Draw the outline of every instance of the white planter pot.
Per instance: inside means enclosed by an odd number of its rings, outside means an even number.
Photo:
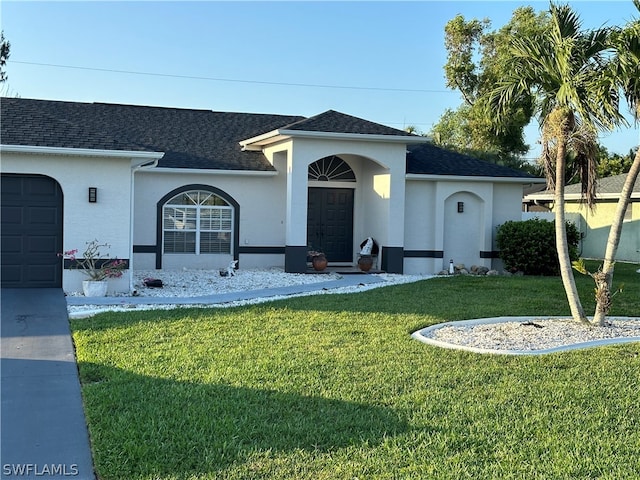
[[[108,283],[106,280],[100,281],[92,281],[86,280],[82,282],[84,297],[104,297],[107,291]]]

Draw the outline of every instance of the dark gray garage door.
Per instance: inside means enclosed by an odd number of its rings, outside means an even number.
[[[62,250],[63,214],[63,196],[59,184],[49,177],[34,175],[2,174],[1,180],[1,285],[6,288],[46,288],[62,286],[62,261],[56,254]]]

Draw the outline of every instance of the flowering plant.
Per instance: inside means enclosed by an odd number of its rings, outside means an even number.
[[[100,248],[110,248],[110,245],[106,243],[100,244],[97,239],[87,243],[87,247],[81,257],[77,257],[78,249],[69,250],[57,256],[71,260],[71,268],[80,270],[84,274],[94,281],[101,281],[110,278],[118,278],[122,276],[124,270],[128,268],[128,264],[125,260],[113,259],[101,259]]]
[[[317,257],[319,256],[323,256],[324,254],[325,253],[320,250],[316,250],[312,245],[307,245],[307,256],[311,258]]]

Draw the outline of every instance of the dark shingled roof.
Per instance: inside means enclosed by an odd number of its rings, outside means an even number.
[[[280,129],[284,130],[416,137],[406,132],[331,110],[312,117],[260,114],[216,112],[208,110],[201,110],[95,103],[88,103],[12,98],[1,98],[0,102],[1,140],[3,145],[15,145],[85,149],[166,152],[158,166],[173,168],[246,170],[273,171],[273,167],[260,151],[243,151],[238,142]],[[529,174],[493,164],[428,144],[408,146],[407,172],[416,174],[534,178]]]
[[[410,133],[389,127],[356,117],[330,110],[315,116],[301,120],[295,123],[282,127],[281,130],[324,132],[351,134],[386,135],[399,136],[413,136]]]
[[[166,152],[159,162],[159,167],[207,169],[254,170],[274,170],[261,152],[241,151],[240,141],[269,131],[304,118],[299,116],[216,112],[212,111],[96,103],[86,103],[8,98],[3,98],[0,103],[2,121],[1,140],[4,145],[15,145]]]
[[[431,175],[474,176],[498,177],[537,178],[528,173],[488,162],[466,155],[439,147],[429,143],[408,146],[407,163],[407,173]]]
[[[106,130],[106,125],[97,124],[88,121],[92,116],[89,111],[91,104],[41,101],[17,98],[1,98],[0,103],[1,133],[0,139],[4,145],[16,145],[67,148],[142,151],[146,150],[143,146],[126,138],[118,138]]]

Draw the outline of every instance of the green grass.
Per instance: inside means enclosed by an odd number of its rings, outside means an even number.
[[[102,479],[383,479],[627,479],[640,477],[640,347],[638,343],[530,357],[491,356],[435,348],[410,339],[411,331],[441,321],[500,315],[568,315],[560,279],[534,277],[457,277],[431,280],[348,295],[331,295],[297,298],[241,308],[110,313],[71,322],[80,368],[82,389],[98,475]],[[637,315],[640,311],[640,275],[634,272],[637,266],[619,264],[615,279],[626,284],[625,292],[617,297],[612,315]],[[577,277],[586,309],[593,309],[591,278]]]

